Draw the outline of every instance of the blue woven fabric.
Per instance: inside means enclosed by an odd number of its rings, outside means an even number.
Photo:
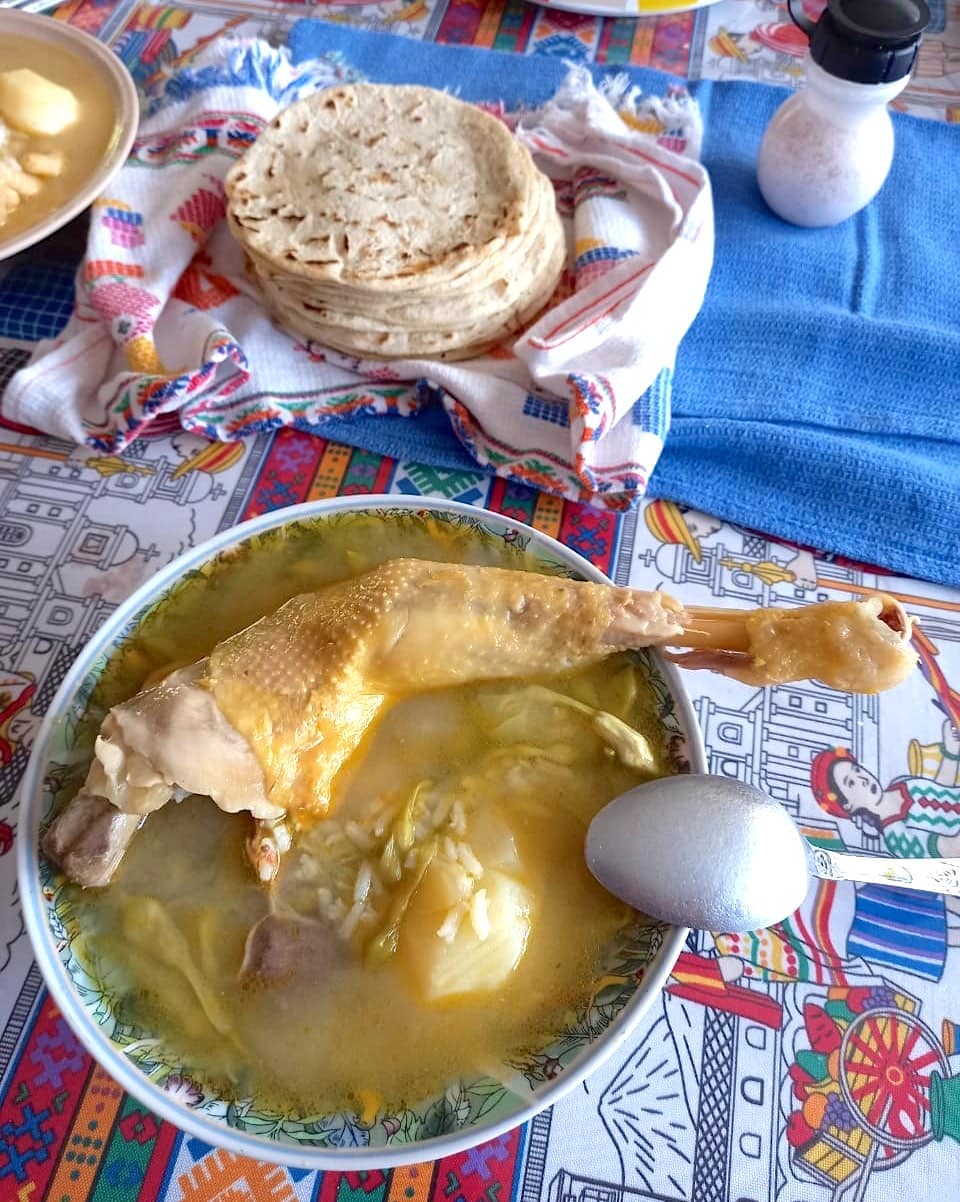
[[[681,346],[674,379],[671,430],[649,492],[797,542],[877,563],[907,574],[960,585],[960,558],[955,553],[960,505],[960,128],[896,114],[897,151],[893,171],[877,200],[858,216],[831,230],[803,231],[777,220],[765,207],[756,188],[754,166],[762,131],[786,93],[762,85],[699,82],[691,86],[705,116],[704,159],[712,178],[716,206],[717,260],[703,309]],[[382,82],[420,82],[451,88],[467,100],[503,99],[509,107],[541,104],[557,87],[566,69],[559,61],[419,42],[307,20],[294,25],[289,43],[296,61],[336,50],[365,76]],[[324,432],[381,453],[452,467],[476,468],[437,413],[416,419],[365,419]],[[672,78],[651,70],[627,69],[641,89],[662,94]],[[597,67],[597,77],[623,70]]]

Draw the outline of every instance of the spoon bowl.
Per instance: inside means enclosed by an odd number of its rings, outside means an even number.
[[[807,893],[810,878],[807,845],[789,814],[767,794],[741,781],[713,775],[686,774],[664,777],[632,788],[604,807],[590,823],[584,849],[589,870],[608,891],[651,917],[686,927],[726,932],[748,931],[772,925],[795,911]]]

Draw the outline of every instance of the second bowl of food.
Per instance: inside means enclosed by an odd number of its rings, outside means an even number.
[[[75,663],[45,720],[24,785],[20,865],[23,905],[41,969],[67,1020],[100,1063],[154,1112],[204,1140],[251,1156],[309,1168],[383,1167],[448,1154],[514,1126],[568,1091],[630,1034],[671,970],[686,935],[627,910],[592,881],[582,858],[585,827],[598,808],[640,780],[704,764],[701,741],[676,671],[651,652],[630,649],[663,614],[640,611],[627,591],[576,585],[605,578],[580,557],[525,526],[482,510],[424,499],[356,498],[308,505],[268,515],[222,534],[167,566],[113,615]]]
[[[44,16],[0,8],[0,260],[13,256],[53,233],[92,203],[123,165],[135,137],[139,118],[139,102],[134,82],[118,57],[97,39],[68,24]],[[138,227],[130,225],[127,230],[132,238]]]

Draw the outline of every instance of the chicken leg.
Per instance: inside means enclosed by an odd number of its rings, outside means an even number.
[[[301,595],[217,646],[206,660],[178,672],[109,712],[95,744],[95,758],[79,798],[102,797],[127,814],[147,815],[181,790],[209,795],[225,811],[247,810],[262,824],[251,843],[268,867],[257,866],[264,879],[274,872],[284,847],[283,819],[305,827],[328,812],[333,782],[391,696],[477,681],[565,672],[595,663],[617,651],[654,645],[689,648],[685,662],[760,683],[815,676],[848,689],[878,690],[904,677],[916,660],[909,646],[909,621],[891,598],[747,613],[683,607],[669,595],[502,569],[400,559],[314,593]],[[45,853],[81,883],[103,883],[72,861],[61,816],[44,839]],[[117,837],[132,838],[136,826],[112,824]]]

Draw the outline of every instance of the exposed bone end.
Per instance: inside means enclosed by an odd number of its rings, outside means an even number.
[[[630,649],[638,647],[659,645],[675,641],[683,632],[686,616],[683,606],[668,594],[658,591],[653,592],[625,589],[610,590],[615,596],[612,621],[603,639],[604,643],[616,649]]]
[[[80,791],[56,817],[41,839],[41,850],[48,859],[63,871],[70,880],[84,887],[103,887],[110,883],[133,837],[144,819],[141,815],[123,813],[104,798]]]
[[[872,639],[864,639],[866,655],[872,658],[876,666],[877,676],[877,687],[863,691],[877,692],[891,688],[905,680],[916,668],[919,658],[911,642],[915,620],[907,614],[900,602],[890,594],[875,594],[859,604],[873,619],[870,623]]]
[[[173,794],[174,786],[172,782],[156,770],[150,760],[128,744],[116,713],[112,711],[105,718],[95,742],[95,757],[91,764],[85,784],[85,791],[108,801],[125,813],[145,815],[165,805]]]
[[[257,818],[272,820],[283,817],[283,809],[269,802],[265,792],[263,771],[249,744],[225,719],[212,692],[204,686],[204,661],[173,672],[157,684],[113,708],[105,718],[95,745],[95,757],[84,789],[104,797],[124,812],[146,814],[167,803],[177,788],[209,797],[225,812],[248,810]]]
[[[898,600],[889,594],[878,594],[873,598],[869,598],[872,603],[880,602],[876,615],[879,621],[885,625],[904,642],[910,642],[914,620],[906,612]]]

